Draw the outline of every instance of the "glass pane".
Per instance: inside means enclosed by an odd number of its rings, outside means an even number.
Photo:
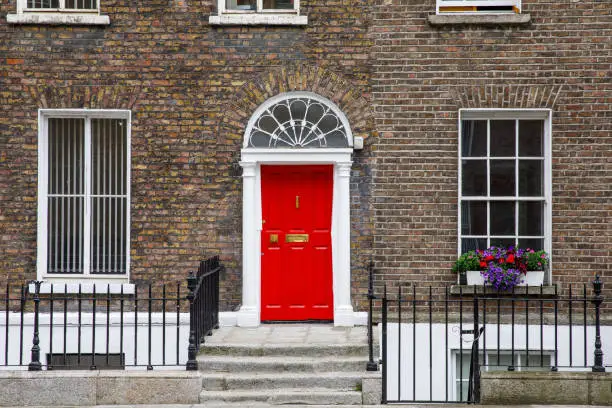
[[[490,192],[491,196],[515,196],[515,160],[491,160],[490,165],[490,184],[491,182]]]
[[[126,271],[125,267],[126,223],[127,214],[126,209],[126,198],[97,197],[92,198],[91,247],[91,274],[124,274]]]
[[[543,236],[543,222],[544,206],[543,202],[524,201],[519,203],[519,235],[526,236]]]
[[[468,395],[469,384],[469,380],[465,379],[465,380],[461,382],[457,381],[457,391],[456,389],[457,395],[457,401],[467,401]]]
[[[486,238],[461,238],[461,253],[467,252],[471,250],[475,250],[479,249],[483,250],[488,247]]]
[[[96,9],[97,7],[97,0],[65,0],[65,8],[68,9],[78,9],[83,10]]]
[[[519,160],[519,196],[528,197],[543,196],[543,160]]]
[[[497,368],[503,368],[505,369],[512,364],[512,358],[511,354],[501,354],[500,352],[499,358],[499,362],[497,353],[490,353],[489,356],[488,364],[491,371]],[[517,360],[516,357],[514,363],[517,364]]]
[[[532,249],[536,251],[538,251],[544,249],[544,240],[542,239],[519,239],[519,247],[527,249]]]
[[[464,120],[462,123],[462,156],[467,157],[481,157],[486,156],[487,142],[487,121],[472,121]]]
[[[486,160],[462,160],[462,192],[463,196],[485,196],[487,193],[486,183],[487,179],[486,172]]]
[[[465,201],[461,203],[461,212],[462,224],[461,233],[464,235],[487,235],[487,203],[479,201]]]
[[[510,157],[515,156],[515,151],[516,135],[515,131],[516,121],[512,120],[490,120],[490,126],[491,130],[490,147],[491,157]]]
[[[226,0],[226,9],[231,10],[256,10],[256,0]]]
[[[64,273],[68,274],[79,273],[83,273],[83,247],[84,197],[63,197],[49,197],[48,202],[47,252],[47,269],[48,273]]]
[[[48,149],[48,194],[84,194],[84,119],[76,119],[51,118],[48,122],[48,141],[49,145]]]
[[[491,237],[491,246],[503,247],[514,246],[516,245],[514,238],[501,238]]]
[[[59,8],[59,0],[28,0],[27,3],[27,8],[39,9],[58,8]]]
[[[263,9],[293,9],[294,5],[293,0],[263,0]]]
[[[544,121],[534,120],[521,120],[519,123],[519,156],[527,157],[532,156],[536,156],[540,157],[543,156],[543,137]]]
[[[491,226],[490,235],[515,235],[515,202],[497,201],[490,202],[490,218]]]
[[[91,119],[91,149],[92,165],[91,174],[92,194],[126,194],[127,188],[127,136],[126,129],[127,125],[125,119]]]

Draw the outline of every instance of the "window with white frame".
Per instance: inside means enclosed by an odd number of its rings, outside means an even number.
[[[507,246],[511,245],[538,250],[543,249],[550,253],[551,215],[550,110],[516,111],[462,110],[460,114],[459,167],[459,247],[460,253],[492,246]]]
[[[81,277],[100,278],[127,278],[129,266],[130,116],[130,111],[41,110],[39,117],[39,153],[38,266],[40,279]]]
[[[15,15],[11,13],[7,14],[7,23],[12,24],[55,24],[78,25],[106,25],[110,24],[109,16],[100,14],[100,0],[17,0],[17,6]]]
[[[65,12],[76,11],[80,12],[87,11],[98,11],[98,0],[18,0],[25,4],[24,5],[23,11],[67,11]]]
[[[483,353],[481,349],[478,360],[483,371],[505,371],[509,367],[513,367],[515,371],[550,371],[553,361],[553,352],[549,351],[528,351],[522,350],[514,352],[514,359],[512,358],[513,354],[510,350],[490,351]],[[468,399],[470,366],[471,362],[471,353],[465,351],[462,353],[455,353],[454,387],[455,401],[467,401]],[[485,361],[482,360],[484,355]]]
[[[521,13],[521,0],[437,0],[436,10],[437,14],[452,13]]]
[[[299,0],[217,0],[218,11],[218,15],[211,15],[209,19],[209,24],[258,25],[256,24],[269,25],[302,25],[307,24],[307,16],[300,15],[300,9]]]

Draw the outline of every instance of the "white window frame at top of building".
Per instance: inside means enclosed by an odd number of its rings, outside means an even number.
[[[509,13],[521,13],[521,0],[436,0],[436,14],[447,14],[451,13],[470,14],[486,14]]]
[[[100,284],[129,283],[130,267],[130,230],[131,112],[127,110],[49,109],[40,109],[38,115],[38,214],[37,247],[37,280],[52,283],[73,284],[86,282]],[[50,254],[49,237],[53,232],[52,222],[48,213],[52,199],[64,196],[73,199],[72,203],[77,203],[82,199],[82,212],[78,212],[77,205],[72,204],[72,210],[56,209],[60,214],[78,213],[79,225],[71,220],[70,228],[82,235],[83,244],[66,244],[78,249],[61,251],[74,258],[74,250],[82,260],[82,272],[66,273],[49,273],[48,263]],[[58,149],[53,153],[57,161],[62,160],[62,165],[57,167],[72,169],[58,177],[68,179],[78,173],[81,181],[75,181],[77,187],[69,188],[68,193],[63,194],[64,187],[54,187],[58,194],[50,194],[50,155],[53,150],[50,146],[49,119],[79,119],[83,121],[82,140],[77,152],[71,146],[68,155]],[[91,243],[95,239],[91,229],[97,228],[87,221],[93,219],[93,202],[96,198],[101,203],[110,203],[103,209],[97,210],[105,216],[114,212],[115,216],[112,222],[110,214],[106,219],[115,234],[122,234],[123,247],[115,241],[111,243],[113,256],[121,255],[123,262],[115,260],[115,265],[109,266],[103,273],[91,274],[93,259]],[[98,186],[100,186],[100,173],[105,187],[98,187],[101,192],[97,194],[93,190],[93,175],[96,169],[92,169],[96,147],[93,143],[92,131],[94,119],[118,119],[123,121],[106,122],[127,128],[120,133],[113,133],[109,126],[104,127],[105,121],[97,121],[100,131],[115,139],[108,141],[109,150],[98,150]],[[79,161],[82,171],[74,170],[72,163]],[[107,166],[114,178],[105,178],[106,171],[103,166]],[[74,130],[65,132],[78,141]],[[105,246],[105,242],[111,242],[110,237],[100,245]],[[56,237],[55,241],[69,242]],[[63,138],[67,137],[64,133],[57,131]],[[123,140],[120,145],[115,144],[117,140]],[[121,205],[125,205],[125,210],[121,213]],[[64,290],[60,284],[59,291]],[[125,225],[123,232],[121,223]],[[116,187],[120,182],[122,187]],[[101,291],[103,286],[98,287]]]
[[[496,239],[543,239],[543,248],[547,253],[551,254],[552,220],[552,191],[551,138],[552,130],[551,125],[552,113],[551,109],[525,109],[521,110],[507,109],[462,109],[459,111],[458,158],[458,254],[462,253],[462,239],[487,239],[487,247],[491,245],[492,236]],[[515,125],[515,146],[514,155],[507,157],[491,155],[490,145],[491,141],[491,124],[492,120],[532,120],[543,121],[543,137],[542,156],[521,156],[519,152],[519,124]],[[487,140],[486,155],[464,156],[462,143],[463,133],[462,125],[465,120],[487,121]],[[491,164],[496,160],[515,161],[514,191],[510,194],[499,195],[491,194]],[[474,195],[463,194],[463,162],[467,160],[486,161],[486,194]],[[520,165],[523,160],[542,161],[542,195],[530,196],[520,194],[519,177]],[[507,235],[491,233],[491,202],[515,202],[514,231],[512,235]],[[520,220],[518,212],[521,202],[543,202],[542,218],[542,235],[520,235]],[[486,203],[486,234],[463,234],[462,206],[464,202],[475,202]],[[548,276],[550,278],[551,265],[549,265]]]
[[[7,14],[7,22],[10,24],[35,24],[66,25],[106,25],[110,24],[110,18],[106,15],[101,15],[100,10],[100,2],[105,0],[75,0],[77,7],[71,7],[69,0],[57,0],[57,6],[55,7],[50,7],[56,0],[17,0],[15,14]]]
[[[246,0],[217,0],[217,15],[211,15],[208,22],[213,25],[306,25],[308,21],[307,16],[300,14],[300,0],[289,0],[293,2],[293,8],[273,9],[268,9],[264,8],[264,0],[252,0],[256,8],[227,8],[227,1],[233,1],[237,2],[241,1],[246,2]]]

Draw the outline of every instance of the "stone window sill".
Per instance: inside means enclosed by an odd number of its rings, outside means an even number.
[[[491,288],[479,285],[452,285],[450,289],[450,294],[453,295],[472,296],[476,294],[478,295],[497,296],[524,296],[526,295],[530,297],[553,297],[557,294],[555,285],[531,286],[530,287],[520,286],[514,287],[514,291],[502,292],[498,292]]]
[[[91,14],[59,13],[25,13],[21,14],[7,14],[7,24],[24,24],[47,25],[109,25],[110,21],[109,16],[105,15]]]
[[[213,15],[209,16],[209,24],[221,26],[226,25],[281,25],[302,26],[308,24],[308,17],[306,16],[290,14],[266,14],[256,13],[243,14],[238,13],[232,14]]]
[[[531,19],[530,14],[482,14],[450,14],[428,15],[428,23],[433,26],[466,25],[525,25],[530,23]]]

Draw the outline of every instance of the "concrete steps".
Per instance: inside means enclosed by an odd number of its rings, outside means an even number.
[[[201,404],[262,404],[279,405],[290,404],[313,405],[362,405],[362,379],[373,375],[365,370],[368,358],[368,350],[365,342],[349,342],[341,344],[326,343],[307,344],[303,343],[251,344],[228,342],[224,344],[219,342],[204,343],[198,356],[198,364],[202,381],[202,389],[199,399]]]

